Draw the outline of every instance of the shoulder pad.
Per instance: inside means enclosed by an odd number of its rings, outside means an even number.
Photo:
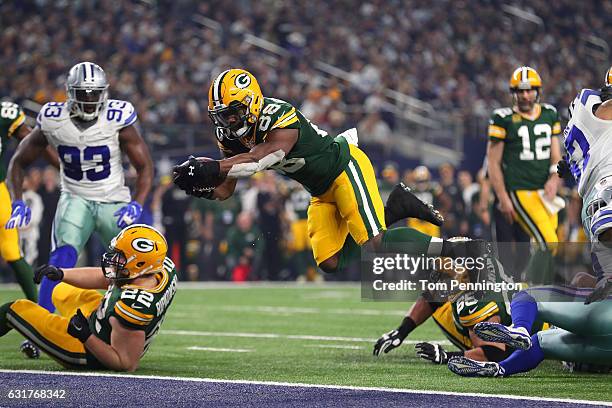
[[[493,112],[493,117],[497,116],[502,118],[506,118],[505,117],[513,114],[513,112],[512,108],[508,107],[504,108],[495,109]]]
[[[107,105],[103,113],[106,120],[116,126],[120,129],[134,124],[138,119],[136,110],[130,102],[126,101],[110,99],[112,100],[108,100]]]
[[[581,104],[586,106],[587,105],[587,101],[590,97],[595,96],[599,98],[600,94],[600,91],[591,89],[584,89],[580,92],[579,96]]]
[[[53,126],[53,123],[56,123],[70,116],[67,108],[67,104],[63,102],[48,102],[41,108],[37,116],[36,121],[38,126],[42,129],[48,126]]]
[[[270,123],[268,131],[279,128],[285,128],[292,124],[299,121],[296,108],[286,101],[274,98],[267,98],[265,105],[261,112],[262,116],[268,116],[270,119]]]
[[[555,107],[552,105],[545,103],[543,103],[541,104],[542,108],[550,110],[556,113],[557,111],[556,107]]]
[[[116,303],[114,309],[114,315],[129,327],[138,328],[143,328],[149,325],[155,317],[154,307],[153,303],[154,299],[154,295],[148,291],[135,288],[129,288],[121,291],[120,299]]]

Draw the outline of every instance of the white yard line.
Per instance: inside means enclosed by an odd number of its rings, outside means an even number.
[[[361,346],[341,345],[330,345],[320,344],[316,344],[314,345],[306,345],[303,347],[312,348],[321,348],[340,349],[361,350],[365,349],[366,348]]]
[[[193,346],[191,347],[187,347],[188,350],[202,351],[223,352],[245,353],[254,351],[256,350],[250,349],[245,349],[225,348],[205,347],[197,346]]]
[[[196,331],[186,330],[161,330],[159,334],[164,335],[193,336],[216,337],[256,338],[279,339],[303,340],[314,341],[328,341],[351,342],[357,342],[374,343],[378,339],[372,338],[353,337],[331,336],[323,336],[299,334],[260,333],[229,332]],[[443,345],[452,345],[448,340],[417,340],[407,339],[402,344],[414,344],[425,341],[430,342],[434,342]]]
[[[347,309],[337,308],[327,309],[323,308],[303,307],[268,306],[256,305],[252,306],[246,305],[237,306],[228,305],[224,306],[206,306],[206,310],[217,310],[229,312],[252,313],[279,314],[330,314],[345,315],[368,316],[405,316],[407,309],[397,310],[363,309]]]
[[[495,394],[473,393],[408,389],[375,387],[367,387],[336,385],[328,385],[263,381],[218,379],[210,378],[177,377],[161,376],[151,376],[127,374],[104,373],[98,372],[68,372],[33,370],[12,370],[0,369],[0,373],[12,373],[73,376],[78,377],[137,378],[148,380],[152,379],[207,383],[245,384],[254,385],[294,387],[328,389],[354,390],[361,391],[374,391],[396,393],[459,396],[489,398],[498,398],[516,400],[543,401],[604,406],[612,406],[612,402],[606,401],[579,400],[571,399],[553,398]]]

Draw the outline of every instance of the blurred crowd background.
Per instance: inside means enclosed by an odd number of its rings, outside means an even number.
[[[516,66],[529,65],[537,69],[544,81],[542,100],[557,107],[562,115],[579,88],[600,86],[610,61],[608,40],[612,37],[612,2],[560,0],[507,1],[399,0],[285,2],[281,1],[149,1],[25,1],[0,3],[0,97],[20,102],[31,115],[43,102],[65,100],[64,80],[70,66],[85,59],[100,64],[109,76],[111,98],[130,100],[138,110],[140,130],[150,146],[157,165],[156,188],[150,199],[147,218],[165,230],[186,279],[318,279],[303,237],[306,197],[302,189],[276,174],[266,173],[240,183],[237,199],[221,202],[193,200],[171,186],[167,177],[172,165],[192,153],[217,157],[212,128],[206,110],[210,78],[229,66],[248,68],[259,79],[264,95],[285,99],[296,106],[317,125],[333,134],[357,126],[361,143],[377,169],[384,195],[399,179],[414,187],[424,199],[439,207],[448,220],[440,231],[424,224],[416,227],[441,236],[465,235],[490,238],[490,193],[479,172],[484,157],[488,117],[493,109],[509,105],[508,79]],[[38,243],[25,249],[34,264],[45,262],[48,252],[50,225],[58,194],[57,173],[41,164],[30,172],[26,184],[40,204],[40,223],[21,235],[39,236]],[[560,227],[562,239],[579,239],[579,202],[571,188],[564,191],[569,204]],[[94,239],[85,255],[93,263],[101,246]]]

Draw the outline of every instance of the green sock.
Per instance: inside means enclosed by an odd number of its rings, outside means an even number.
[[[422,233],[412,228],[406,227],[399,227],[385,231],[382,241],[382,248],[383,252],[406,252],[412,255],[428,255],[439,256],[442,248],[442,239],[436,238]]]
[[[28,299],[34,302],[37,302],[37,290],[36,286],[33,281],[33,272],[31,267],[22,257],[16,261],[8,262],[8,263],[15,273],[18,282],[27,298]]]
[[[338,264],[336,268],[332,273],[336,273],[342,271],[349,264],[353,261],[360,258],[361,252],[361,248],[355,241],[351,235],[349,234],[346,239],[342,249],[338,254],[339,256]]]
[[[9,309],[13,302],[10,302],[0,306],[0,337],[4,336],[7,333],[12,329],[8,323],[7,314],[9,310]]]

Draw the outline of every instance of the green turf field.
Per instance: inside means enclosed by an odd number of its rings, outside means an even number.
[[[362,302],[358,286],[311,286],[219,288],[179,290],[162,328],[137,372],[144,375],[181,376],[251,380],[438,390],[612,401],[611,375],[571,374],[563,371],[559,362],[546,362],[531,373],[503,379],[467,379],[456,376],[443,366],[437,366],[419,359],[414,354],[413,344],[407,344],[378,359],[372,356],[372,345],[380,334],[396,327],[409,305],[401,303]],[[37,361],[27,360],[17,351],[22,338],[12,331],[0,340],[0,368],[60,370],[60,366],[46,356]],[[410,335],[407,340],[445,340],[434,322],[428,322]],[[0,290],[0,303],[15,299],[20,293],[14,290]]]

